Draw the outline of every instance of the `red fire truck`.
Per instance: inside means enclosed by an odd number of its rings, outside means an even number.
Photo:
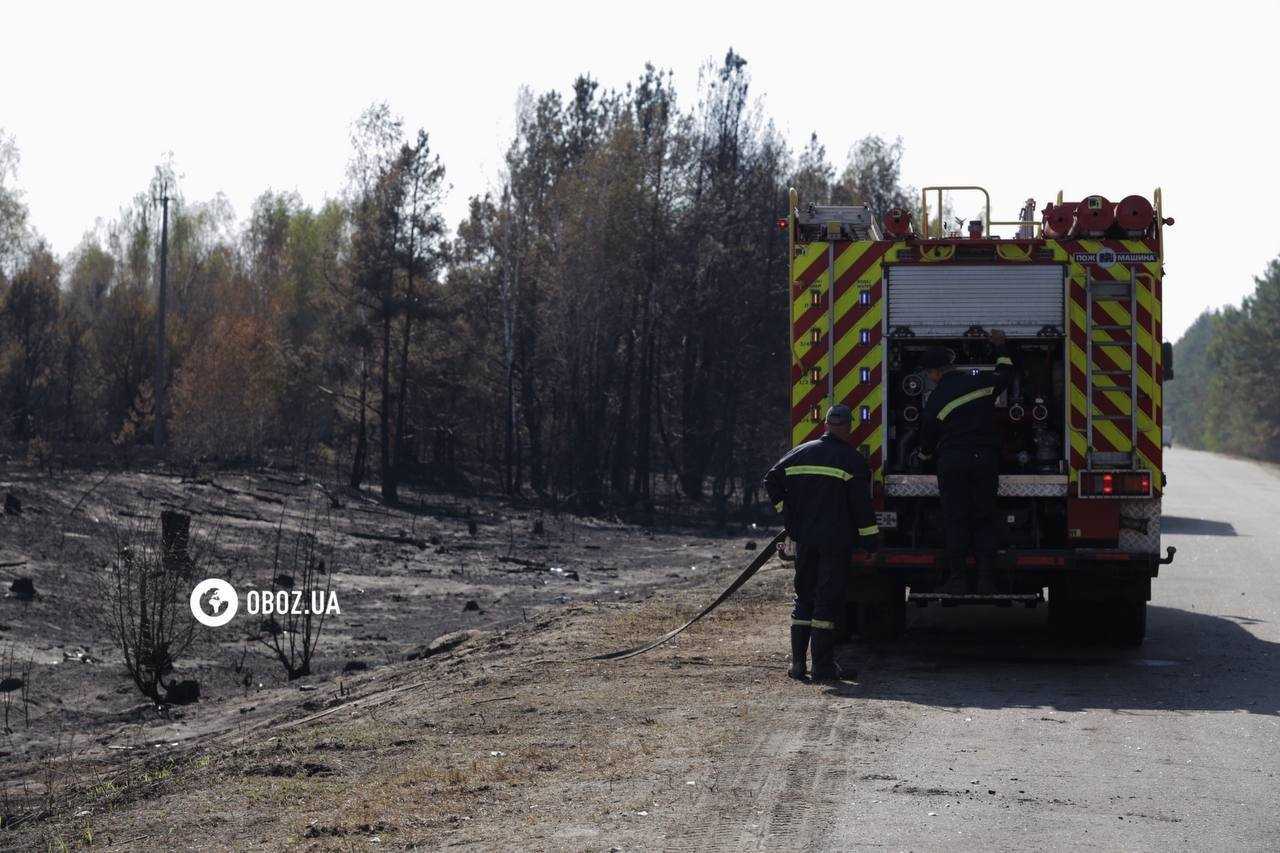
[[[1171,346],[1161,341],[1162,229],[1173,222],[1163,216],[1160,190],[1112,202],[1100,195],[1048,204],[1037,218],[1030,199],[1016,221],[992,222],[989,193],[979,187],[925,187],[918,212],[894,209],[877,216],[868,207],[808,204],[792,189],[786,220],[790,260],[791,444],[819,437],[826,407],[842,402],[855,413],[855,442],[869,463],[883,546],[878,555],[855,557],[846,623],[869,637],[891,637],[903,629],[907,604],[1047,604],[1054,629],[1134,645],[1142,642],[1152,579],[1174,553],[1160,554],[1162,474],[1162,385],[1172,374]],[[926,348],[941,345],[953,351],[955,366],[991,370],[987,333],[1003,328],[1015,355],[1018,376],[994,409],[1002,443],[998,497],[1004,544],[997,565],[1007,583],[1001,595],[950,596],[935,592],[945,578],[937,475],[917,449],[919,419],[932,385],[919,363]],[[960,191],[982,199],[983,217],[948,231],[937,212]]]

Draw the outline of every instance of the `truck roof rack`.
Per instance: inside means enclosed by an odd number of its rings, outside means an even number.
[[[797,226],[807,234],[819,239],[844,240],[883,240],[879,224],[868,205],[821,205],[809,203],[795,211]]]

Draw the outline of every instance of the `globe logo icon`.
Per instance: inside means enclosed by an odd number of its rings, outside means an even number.
[[[228,623],[235,615],[238,609],[238,596],[233,586],[225,580],[217,578],[207,578],[196,585],[190,596],[190,604],[193,615],[199,623],[207,627],[219,627]]]

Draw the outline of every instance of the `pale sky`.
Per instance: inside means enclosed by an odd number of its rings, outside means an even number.
[[[797,149],[815,130],[839,168],[851,143],[869,133],[904,137],[903,179],[909,184],[980,184],[992,192],[993,218],[1010,219],[1029,195],[1041,206],[1062,188],[1068,200],[1099,192],[1112,200],[1164,187],[1165,213],[1178,221],[1166,234],[1165,329],[1171,341],[1205,308],[1239,301],[1280,245],[1275,93],[1280,3],[1038,3],[637,3],[618,13],[603,3],[128,3],[47,2],[11,4],[1,15],[0,126],[15,135],[23,156],[18,178],[34,224],[59,254],[69,252],[98,218],[109,218],[147,183],[163,152],[172,151],[190,201],[225,193],[240,218],[263,189],[295,190],[312,205],[342,190],[350,121],[371,101],[386,99],[411,130],[425,126],[449,173],[448,221],[455,227],[469,196],[493,186],[509,139],[518,87],[567,89],[579,71],[618,89],[639,75],[646,61],[673,71],[684,107],[692,105],[700,63],[733,47],[744,55],[766,112]]]

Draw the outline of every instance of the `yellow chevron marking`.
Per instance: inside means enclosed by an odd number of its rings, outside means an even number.
[[[1157,474],[1160,470],[1148,457],[1130,446],[1129,436],[1121,430],[1122,423],[1095,420],[1094,429],[1105,439],[1123,452],[1133,452],[1143,466]],[[1139,307],[1146,309],[1155,322],[1161,316],[1161,305],[1154,295],[1154,283],[1144,275],[1137,275],[1134,290]],[[1099,391],[1126,415],[1135,401],[1130,401],[1128,388],[1124,386],[1114,387],[1102,378],[1095,381],[1095,390]],[[1159,364],[1161,355],[1151,327],[1139,325],[1136,344],[1151,357],[1153,364]],[[1157,408],[1160,404],[1161,390],[1149,372],[1134,364],[1137,369],[1137,382],[1140,393],[1146,393]],[[1127,305],[1115,300],[1098,300],[1102,310],[1118,325],[1130,325]],[[1159,447],[1160,431],[1154,420],[1138,407],[1138,430]],[[1106,347],[1118,369],[1131,370],[1127,349]],[[1127,265],[1116,265],[1106,269],[1113,280],[1128,281],[1130,273]],[[1072,363],[1084,370],[1084,354],[1073,345],[1068,348]],[[1159,261],[1139,264],[1138,268],[1152,277],[1160,275]],[[1073,449],[1084,452],[1084,434],[1073,429],[1070,437]],[[1126,250],[1136,252],[1151,251],[1141,241],[1121,241]],[[1072,406],[1079,413],[1085,402],[1082,394],[1072,389]],[[1072,304],[1071,320],[1083,327],[1084,319],[1083,312]],[[1086,251],[1097,251],[1103,247],[1095,241],[1080,241]],[[1095,341],[1111,341],[1115,336],[1095,329]],[[1078,471],[1072,470],[1069,477],[1073,481],[1078,480]],[[1083,283],[1084,271],[1081,266],[1078,275]],[[1090,402],[1096,415],[1099,409]],[[1059,247],[1055,247],[1056,258]]]
[[[868,406],[873,412],[880,404],[883,397],[883,384],[878,384],[871,389],[865,398],[853,403],[851,407]],[[856,382],[846,381],[837,386],[835,398],[845,404]],[[854,420],[855,426],[860,423],[858,410],[854,407]]]
[[[1071,447],[1076,453],[1082,458],[1087,458],[1087,451],[1084,434],[1080,432],[1072,432],[1070,436]],[[1073,483],[1077,481],[1079,477],[1079,469],[1076,468],[1068,461],[1068,470],[1069,482]]]
[[[1155,365],[1159,363],[1158,347],[1149,328],[1139,324],[1137,339],[1139,348],[1145,352]],[[1106,300],[1098,303],[1112,320],[1121,325],[1127,325],[1131,322],[1128,309],[1116,301]],[[1158,405],[1159,393],[1152,374],[1140,368],[1138,372],[1138,385],[1140,390],[1145,393]],[[1139,276],[1137,290],[1140,304],[1145,303],[1150,304],[1154,297],[1152,292],[1143,282],[1143,276]],[[1150,426],[1142,428],[1144,432],[1154,431],[1155,435],[1147,435],[1155,444],[1159,445],[1159,435],[1154,423],[1144,412],[1142,416]]]
[[[1153,326],[1144,329],[1145,338],[1140,335],[1139,341],[1151,359],[1153,376],[1157,366],[1162,363],[1162,352],[1161,343],[1154,335],[1154,325],[1159,315],[1159,306],[1154,297],[1154,280],[1139,274],[1138,281],[1140,295],[1145,296]],[[1140,380],[1140,386],[1151,398],[1155,407],[1159,407],[1162,393],[1162,389],[1155,383],[1153,377],[1143,376]],[[1151,440],[1159,447],[1158,435]]]
[[[1111,301],[1104,301],[1099,303],[1111,319],[1118,325],[1129,325],[1130,320],[1128,311],[1115,302]],[[1153,339],[1149,331],[1140,324],[1137,328],[1137,339],[1139,348],[1154,360],[1153,349]],[[1138,386],[1150,396],[1155,383],[1152,375],[1146,370],[1139,367]],[[1112,354],[1119,352],[1118,348],[1107,347]],[[1124,355],[1126,366],[1128,361],[1128,351],[1124,350]],[[1111,340],[1115,337],[1108,335]]]
[[[827,252],[828,242],[816,242],[804,245],[801,253],[794,258],[791,265],[792,277],[792,282],[799,283],[804,272],[814,263],[821,260]],[[819,276],[820,280],[826,276]]]
[[[1068,309],[1070,325],[1083,331],[1085,324],[1085,311],[1068,294]],[[1069,356],[1072,363],[1083,372],[1087,370],[1085,350],[1077,344],[1072,338],[1069,343]]]
[[[806,419],[802,421],[793,428],[792,433],[792,447],[797,446],[805,441],[810,433],[814,428],[819,426],[818,422],[811,422]],[[821,430],[819,427],[819,434]]]
[[[882,442],[881,437],[884,430],[878,429],[866,442],[869,453],[869,458],[873,463],[880,458]],[[885,465],[881,464],[873,469],[873,482],[883,482]]]
[[[792,351],[797,361],[813,345],[810,341],[812,330],[817,329],[824,334],[828,331],[829,323],[825,309],[809,327],[801,329],[798,338],[793,334]],[[858,304],[859,295],[863,288],[848,286],[837,297],[835,307],[835,324],[838,325],[843,317]],[[859,328],[869,328],[874,325],[878,325],[883,308],[883,298],[870,307],[866,315],[859,322]],[[793,328],[809,308],[808,295],[801,299],[793,300],[792,322]],[[860,242],[851,245],[857,247],[861,247],[862,251],[845,253],[844,258],[854,254],[853,259],[843,267],[847,271],[851,263],[863,254],[871,244]],[[879,279],[880,275],[878,264],[873,264],[864,276]],[[825,273],[821,278],[823,282],[821,290],[825,306],[827,286]],[[847,350],[842,352],[838,341],[837,346],[837,361]],[[875,315],[874,323],[870,321],[871,314]],[[841,266],[838,259],[837,270]]]
[[[1071,396],[1071,402],[1072,408],[1076,410],[1079,414],[1084,415],[1086,410],[1085,399],[1085,389],[1076,387],[1073,385],[1070,390]]]
[[[857,241],[846,244],[837,254],[835,264],[837,281],[874,245],[874,241]]]
[[[831,325],[825,312],[813,324],[802,330],[802,334],[792,342],[792,349],[797,361],[814,345],[811,341],[812,332],[816,329],[825,336]],[[857,303],[857,289],[851,288],[837,299],[834,325],[838,325],[843,318]],[[869,307],[867,313],[859,323],[859,328],[870,328],[878,323],[883,310],[883,300]],[[841,348],[850,333],[846,332],[844,338],[837,342],[836,350],[837,360],[848,352],[849,347]],[[865,319],[875,314],[875,323],[862,324]],[[824,363],[823,371],[828,367]]]
[[[1071,443],[1073,448],[1081,455],[1085,455],[1087,448],[1084,433],[1080,431],[1074,431],[1071,436]]]
[[[828,278],[824,272],[810,285],[800,292],[800,294],[792,299],[791,314],[791,322],[794,327],[800,320],[802,316],[813,308],[812,295],[816,290],[819,296],[820,306],[825,315],[828,298]]]
[[[827,281],[825,275],[801,292],[798,297],[793,298],[791,309],[791,324],[794,329],[804,315],[814,307],[812,303],[812,293],[817,292],[824,320],[828,301],[827,290]]]
[[[1116,415],[1130,415],[1130,405],[1129,396],[1126,389],[1122,392],[1102,389],[1095,385],[1094,390],[1097,395],[1108,401],[1117,408]],[[1094,415],[1104,415],[1113,413],[1102,411],[1101,406],[1095,401],[1093,407]]]
[[[1127,416],[1131,413],[1127,394],[1108,393],[1104,395],[1119,411],[1114,414],[1122,416]],[[1139,409],[1138,416],[1138,429],[1140,433],[1147,433],[1153,425],[1153,421],[1143,412]],[[1112,413],[1102,411],[1101,407],[1094,403],[1093,410],[1095,417]],[[1128,435],[1126,426],[1124,434]],[[1114,424],[1119,422],[1108,422]],[[1095,419],[1095,427],[1097,422]]]
[[[881,345],[877,344],[844,375],[838,379],[836,390],[836,399],[843,400],[860,382],[860,367],[872,368],[881,361],[882,356]],[[799,405],[811,390],[813,383],[803,379],[794,385],[791,400],[792,407]],[[826,381],[827,366],[824,362],[821,366],[821,378],[818,384],[825,385]]]
[[[1071,365],[1087,375],[1089,355],[1070,336],[1071,330],[1076,329],[1083,331],[1086,319],[1085,310],[1071,296],[1072,290],[1078,285],[1083,291],[1084,271],[1082,265],[1070,260],[1065,248],[1057,242],[1048,243],[1053,252],[1055,260],[1067,261],[1066,301],[1068,317],[1068,355]],[[1071,411],[1068,420],[1068,429],[1070,445],[1082,458],[1087,456],[1087,441],[1085,433],[1087,426],[1085,388],[1076,385],[1069,370],[1067,377]],[[1078,481],[1079,470],[1068,457],[1069,482]],[[1074,425],[1078,419],[1082,426],[1078,428]]]
[[[1127,250],[1134,253],[1151,251],[1144,242],[1136,240],[1122,240],[1121,242]],[[1140,265],[1147,270],[1151,275],[1159,277],[1160,271],[1160,260],[1149,262],[1144,262]]]
[[[1127,280],[1128,276],[1127,272],[1122,265],[1117,264],[1104,268],[1095,264],[1093,266],[1101,270],[1101,275],[1107,276],[1112,280]],[[1103,251],[1107,251],[1106,247],[1098,240],[1080,240],[1080,246],[1087,252],[1095,254]],[[1120,273],[1124,273],[1122,277],[1118,277]]]
[[[1136,454],[1139,460],[1139,466],[1153,472],[1156,476],[1152,476],[1152,486],[1154,494],[1158,495],[1162,493],[1162,489],[1160,473],[1160,468],[1153,463],[1151,459],[1144,454],[1139,450]]]
[[[860,385],[859,372],[862,367],[872,368],[881,361],[882,355],[881,346],[877,345],[870,350],[846,375],[838,379],[835,391],[836,399],[843,402],[848,398],[855,388]],[[876,386],[877,390],[882,387],[883,382]]]
[[[879,327],[883,316],[884,302],[883,298],[871,305],[852,327],[836,342],[835,359],[838,364],[859,344],[859,332]],[[853,310],[859,307],[859,295],[865,288],[850,284],[837,298],[835,309],[835,321],[837,325]],[[811,347],[810,338],[814,328],[825,334],[828,329],[828,320],[825,311],[814,324],[804,330],[799,340],[793,342],[793,355],[798,363],[803,353]],[[872,242],[860,241],[850,244],[851,250],[844,252],[837,260],[837,277],[847,271],[854,262],[873,246]],[[880,360],[879,346],[858,362],[847,376],[837,378],[841,387],[856,385],[858,381],[858,368],[871,367]],[[806,376],[793,387],[792,404],[797,405],[810,392],[813,383]],[[830,358],[825,356],[814,365],[819,369],[820,383],[827,381]],[[878,261],[869,268],[860,280],[880,279],[880,265]],[[842,399],[846,394],[837,393],[836,399]]]
[[[838,340],[836,350],[837,364],[842,359],[859,344],[859,332],[874,329],[880,325],[883,314],[883,300],[869,307],[866,313],[858,319],[853,328],[849,330]],[[856,298],[852,301],[856,303]]]
[[[1101,434],[1117,452],[1130,452],[1131,448],[1128,433],[1122,431],[1111,421],[1094,420],[1094,432]]]
[[[1102,347],[1098,351],[1105,351],[1116,364],[1116,369],[1129,371],[1131,368],[1128,350],[1120,347]],[[1144,388],[1154,385],[1154,380],[1147,371],[1139,365],[1137,367],[1139,388]],[[1105,331],[1094,329],[1094,335],[1095,341],[1113,341],[1113,337]]]
[[[799,364],[804,354],[812,347],[811,338],[814,330],[825,336],[831,321],[824,309],[806,329],[798,327],[799,320],[813,308],[813,292],[818,292],[819,305],[826,309],[832,270],[823,270],[812,283],[792,299],[793,364]],[[835,359],[843,359],[859,343],[858,331],[876,327],[881,321],[884,309],[883,300],[878,300],[835,345]],[[837,280],[876,245],[875,240],[836,244],[837,252],[834,263],[834,275]],[[845,399],[858,384],[859,368],[875,366],[883,356],[879,344],[853,366],[852,372],[841,378],[835,400]],[[857,307],[860,294],[865,288],[852,283],[842,288],[834,307],[834,321],[838,324],[849,312]],[[828,246],[827,242],[808,244],[793,264],[793,278],[798,278],[812,263],[820,262]],[[799,405],[812,390],[815,383],[810,377],[812,367],[792,386],[792,406]],[[792,428],[792,445],[797,444],[819,431],[816,423],[806,418]],[[818,384],[825,384],[830,366],[830,354],[825,353],[813,366],[818,372]],[[883,274],[879,258],[859,277],[859,281],[879,280]],[[882,390],[878,387],[873,393],[877,399],[869,399],[859,404],[878,405]],[[831,404],[832,400],[825,393],[817,405],[821,409]],[[869,444],[878,448],[881,440],[878,427]],[[898,247],[906,245],[900,241]]]
[[[802,377],[801,381],[797,382],[793,387],[791,398],[791,404],[792,408],[801,403],[815,384],[821,385],[825,388],[826,384],[825,373],[825,365],[821,377],[817,383],[812,383],[807,377]]]

